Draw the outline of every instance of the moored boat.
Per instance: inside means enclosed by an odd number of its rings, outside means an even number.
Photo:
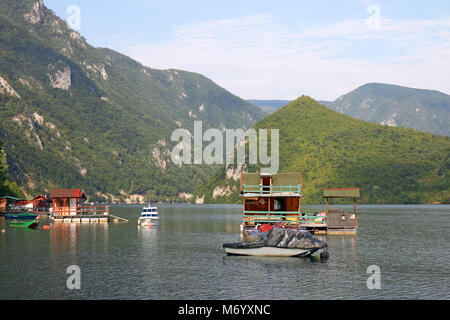
[[[5,217],[8,220],[35,220],[39,217],[37,216],[39,215],[28,212],[22,212],[18,213],[14,213],[6,214]]]
[[[267,232],[266,237],[258,241],[250,243],[240,242],[242,243],[232,243],[224,244],[223,247],[228,255],[262,256],[271,257],[302,257],[309,256],[318,252],[321,250],[327,250],[327,244],[315,237],[310,233],[306,231],[281,228],[273,228]]]
[[[138,224],[141,225],[146,225],[157,222],[160,219],[159,216],[157,207],[153,207],[149,205],[149,206],[143,208],[141,212],[141,214],[138,220]]]
[[[8,222],[8,226],[16,228],[28,228],[32,229],[37,228],[40,222],[39,220],[11,220],[9,221]]]

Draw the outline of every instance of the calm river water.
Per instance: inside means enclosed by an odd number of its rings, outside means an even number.
[[[45,218],[37,231],[7,228],[4,219],[0,222],[0,246],[0,299],[283,299],[450,299],[450,205],[424,206],[359,206],[359,227],[357,236],[327,236],[330,257],[326,262],[311,258],[281,258],[227,257],[222,247],[223,243],[240,241],[241,206],[219,205],[159,205],[161,221],[155,228],[138,228],[137,221],[141,206],[113,206],[110,213],[130,219],[129,223],[109,224],[54,224],[50,230],[44,230],[41,226],[51,224]],[[81,290],[69,290],[66,286],[68,275],[65,270],[71,265],[78,265],[81,271]],[[381,270],[381,290],[368,290],[367,285],[367,267],[377,265]]]

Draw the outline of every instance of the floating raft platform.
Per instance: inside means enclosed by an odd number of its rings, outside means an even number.
[[[67,215],[51,216],[50,218],[53,223],[103,223],[116,222],[114,223],[123,222],[128,222],[128,219],[123,218],[109,214],[96,214],[94,215]]]
[[[112,218],[108,215],[85,215],[81,216],[53,216],[50,218],[53,223],[109,223],[111,219]]]
[[[111,214],[95,214],[93,215],[78,215],[66,216],[62,215],[58,216],[51,216],[50,219],[53,223],[106,223],[113,222],[117,223],[120,222],[128,222],[128,219],[123,218],[115,216]]]
[[[256,235],[260,233],[258,227],[262,225],[275,225],[281,222],[284,228],[302,230],[319,235],[329,234],[344,235],[355,235],[358,227],[356,199],[360,197],[359,188],[323,189],[326,202],[326,211],[309,213],[302,209],[303,187],[301,173],[280,173],[276,174],[242,173],[240,179],[240,195],[243,199],[243,220],[241,226],[241,232],[245,235]],[[346,198],[353,199],[354,211],[349,213],[339,209],[330,209],[329,199]]]

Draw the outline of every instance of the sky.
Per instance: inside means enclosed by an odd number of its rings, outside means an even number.
[[[248,99],[273,99],[292,100],[304,94],[319,100],[334,100],[364,84],[372,82],[388,83],[417,88],[437,90],[450,94],[450,1],[398,0],[394,1],[344,0],[338,1],[256,0],[44,0],[44,4],[65,20],[95,47],[107,47],[129,56],[149,67],[159,69],[177,69],[200,73],[241,98]]]

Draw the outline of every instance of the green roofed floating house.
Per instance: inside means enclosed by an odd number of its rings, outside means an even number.
[[[308,230],[316,234],[355,234],[357,229],[356,206],[356,200],[359,196],[359,189],[355,188],[345,189],[330,189],[324,190],[324,196],[327,201],[327,212],[307,213],[302,212],[303,187],[301,173],[288,173],[270,174],[246,173],[241,175],[240,184],[241,196],[243,200],[243,222],[241,226],[241,232],[245,235],[254,235],[263,233],[275,226],[281,226],[287,228]],[[354,213],[347,213],[339,209],[329,210],[329,202],[330,198],[352,198],[354,202]]]

